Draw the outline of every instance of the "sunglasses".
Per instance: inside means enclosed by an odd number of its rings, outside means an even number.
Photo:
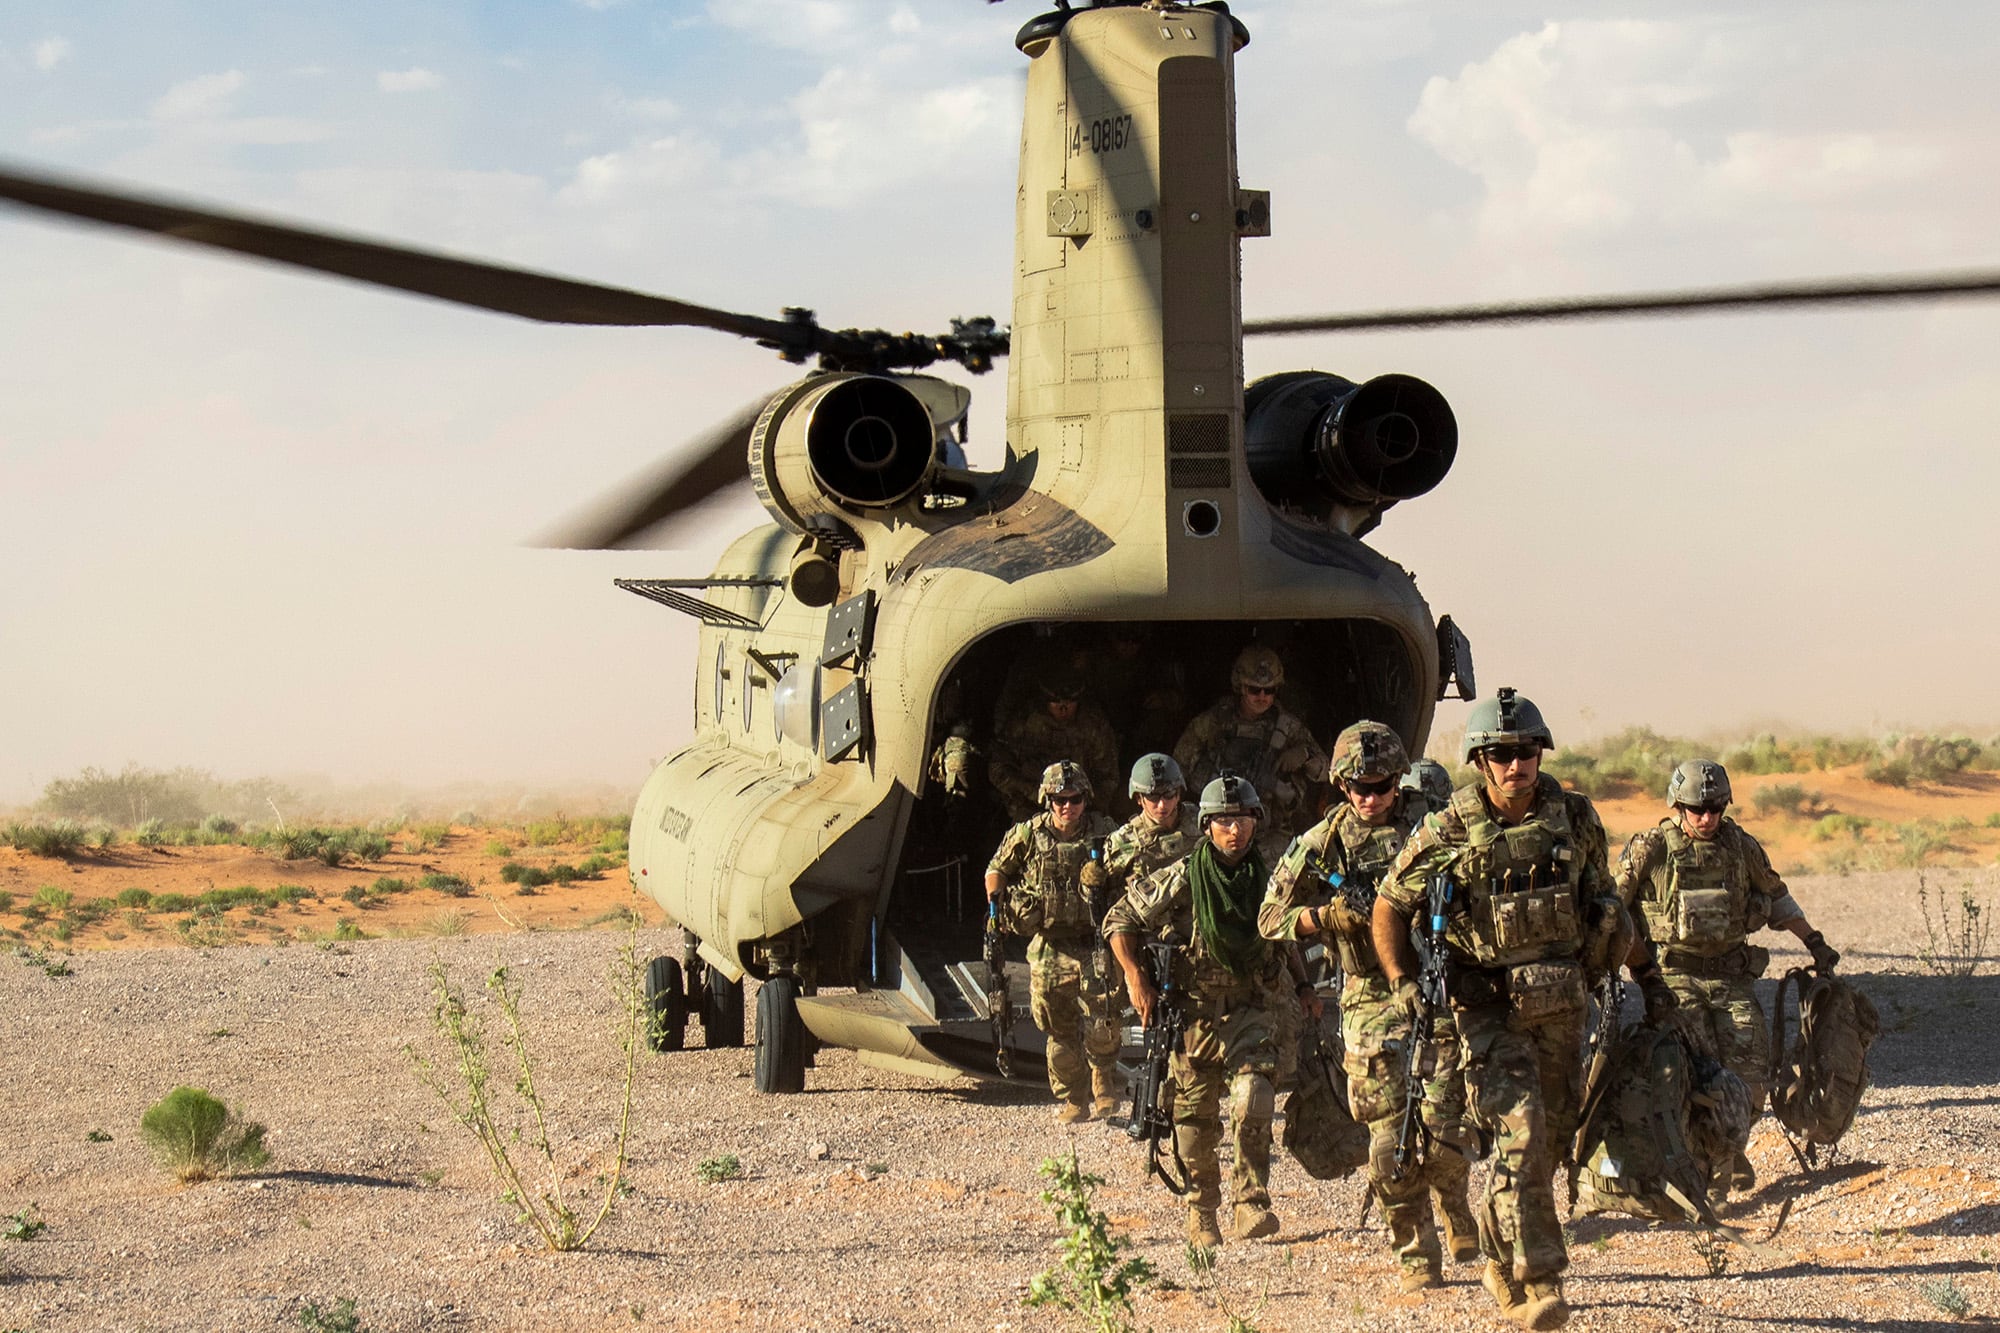
[[[1274,696],[1277,691],[1275,687],[1244,686],[1243,690],[1247,694],[1259,696]]]
[[[1050,806],[1079,806],[1085,804],[1086,798],[1081,795],[1065,795],[1059,794],[1049,798]]]
[[[1543,748],[1538,744],[1513,744],[1484,747],[1483,756],[1494,763],[1501,765],[1538,759]]]
[[[1695,815],[1718,817],[1724,813],[1727,802],[1698,805],[1685,805],[1681,808]]]
[[[1377,797],[1390,793],[1396,787],[1396,778],[1389,777],[1374,781],[1367,781],[1356,779],[1347,779],[1342,782],[1343,789],[1351,795],[1366,797]]]

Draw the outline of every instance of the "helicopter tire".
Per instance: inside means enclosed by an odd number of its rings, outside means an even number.
[[[745,1044],[745,1010],[743,982],[732,981],[716,967],[704,965],[699,1015],[707,1049],[740,1048]]]
[[[646,1033],[648,1045],[656,1052],[678,1051],[684,1048],[688,1008],[681,966],[677,959],[664,955],[651,958],[646,970],[644,992],[648,1018]]]
[[[759,993],[756,1035],[754,1086],[761,1093],[796,1093],[804,1091],[805,1029],[795,1004],[801,987],[795,976],[778,975],[765,982]]]

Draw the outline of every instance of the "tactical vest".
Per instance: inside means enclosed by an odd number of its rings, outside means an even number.
[[[1340,842],[1347,868],[1344,873],[1351,886],[1359,881],[1371,894],[1407,840],[1409,826],[1400,810],[1393,812],[1388,822],[1378,827],[1365,824],[1350,806],[1344,806],[1336,813],[1331,834]],[[1333,936],[1343,972],[1354,977],[1382,975],[1383,970],[1369,933],[1340,930]]]
[[[1077,837],[1068,841],[1057,840],[1046,815],[1035,818],[1028,857],[1019,883],[1009,888],[1009,896],[1016,899],[1015,912],[1018,921],[1045,936],[1060,939],[1077,938],[1095,934],[1089,900],[1078,879],[1109,823],[1100,815],[1091,815]]]
[[[1738,841],[1722,834],[1706,842],[1688,836],[1675,821],[1664,824],[1665,865],[1656,874],[1642,904],[1650,933],[1657,944],[1704,958],[1716,958],[1741,946],[1751,930],[1761,928],[1768,921],[1769,899],[1751,888],[1746,860]]]
[[[1144,814],[1135,817],[1114,834],[1107,848],[1107,858],[1130,884],[1190,855],[1202,838],[1193,809],[1184,801],[1175,826],[1162,829]]]
[[[1451,807],[1466,829],[1466,844],[1454,860],[1452,871],[1465,905],[1447,925],[1447,942],[1482,968],[1498,968],[1579,957],[1583,936],[1577,893],[1582,870],[1565,798],[1539,793],[1532,817],[1522,825],[1503,826],[1490,815],[1476,785],[1455,792]]]
[[[1275,785],[1277,761],[1284,747],[1284,739],[1277,729],[1278,710],[1274,707],[1263,716],[1249,721],[1237,720],[1222,738],[1217,754],[1217,769],[1232,771],[1246,778],[1260,794],[1268,794]]]

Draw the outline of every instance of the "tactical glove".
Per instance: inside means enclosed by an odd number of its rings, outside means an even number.
[[[1422,1005],[1420,990],[1413,980],[1406,976],[1394,982],[1393,1000],[1399,1010],[1414,1024],[1420,1016]]]
[[[1840,953],[1829,945],[1820,931],[1816,930],[1805,938],[1804,943],[1812,956],[1816,967],[1822,974],[1831,973],[1841,957]]]
[[[1105,886],[1109,881],[1109,872],[1102,862],[1093,860],[1086,863],[1079,872],[1079,882],[1085,890],[1093,892]]]
[[[1645,1021],[1650,1025],[1657,1025],[1667,1022],[1678,1007],[1679,1000],[1660,974],[1654,973],[1640,979],[1639,983],[1645,1006]]]
[[[1282,774],[1290,774],[1305,766],[1312,754],[1311,747],[1301,743],[1292,746],[1281,752],[1276,765],[1276,771]]]

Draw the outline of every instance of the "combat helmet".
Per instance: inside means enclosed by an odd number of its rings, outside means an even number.
[[[1667,801],[1674,806],[1698,806],[1729,803],[1733,799],[1729,778],[1723,766],[1711,760],[1699,759],[1684,762],[1677,767],[1670,778],[1666,791]]]
[[[1274,689],[1283,684],[1285,674],[1282,661],[1277,653],[1268,646],[1252,643],[1244,648],[1235,659],[1230,675],[1231,689],[1240,690],[1247,686]]]
[[[1044,667],[1038,675],[1037,680],[1041,698],[1046,702],[1067,702],[1079,700],[1085,692],[1086,684],[1083,674],[1067,662],[1055,662]]]
[[[1073,761],[1063,760],[1048,765],[1043,772],[1038,789],[1038,802],[1046,805],[1050,798],[1066,791],[1075,792],[1087,798],[1093,795],[1092,785],[1084,768]]]
[[[1199,806],[1199,815],[1204,828],[1210,819],[1225,815],[1250,815],[1260,819],[1265,815],[1261,801],[1255,789],[1249,781],[1233,773],[1226,772],[1206,785],[1202,793]]]
[[[1185,791],[1185,780],[1182,770],[1173,758],[1166,754],[1154,752],[1144,755],[1136,761],[1131,771],[1127,793],[1135,799],[1142,796],[1160,798]]]
[[[1501,687],[1494,698],[1481,701],[1475,705],[1468,720],[1462,743],[1462,762],[1470,764],[1477,752],[1489,746],[1530,742],[1538,742],[1543,750],[1554,750],[1553,738],[1536,705],[1510,687]]]
[[[1420,794],[1432,810],[1442,810],[1450,801],[1453,789],[1448,771],[1437,761],[1426,758],[1415,762],[1400,784],[1403,789]]]
[[[1353,780],[1369,774],[1394,777],[1409,771],[1410,763],[1402,741],[1392,729],[1378,722],[1364,720],[1348,726],[1336,737],[1328,776],[1332,781]]]

